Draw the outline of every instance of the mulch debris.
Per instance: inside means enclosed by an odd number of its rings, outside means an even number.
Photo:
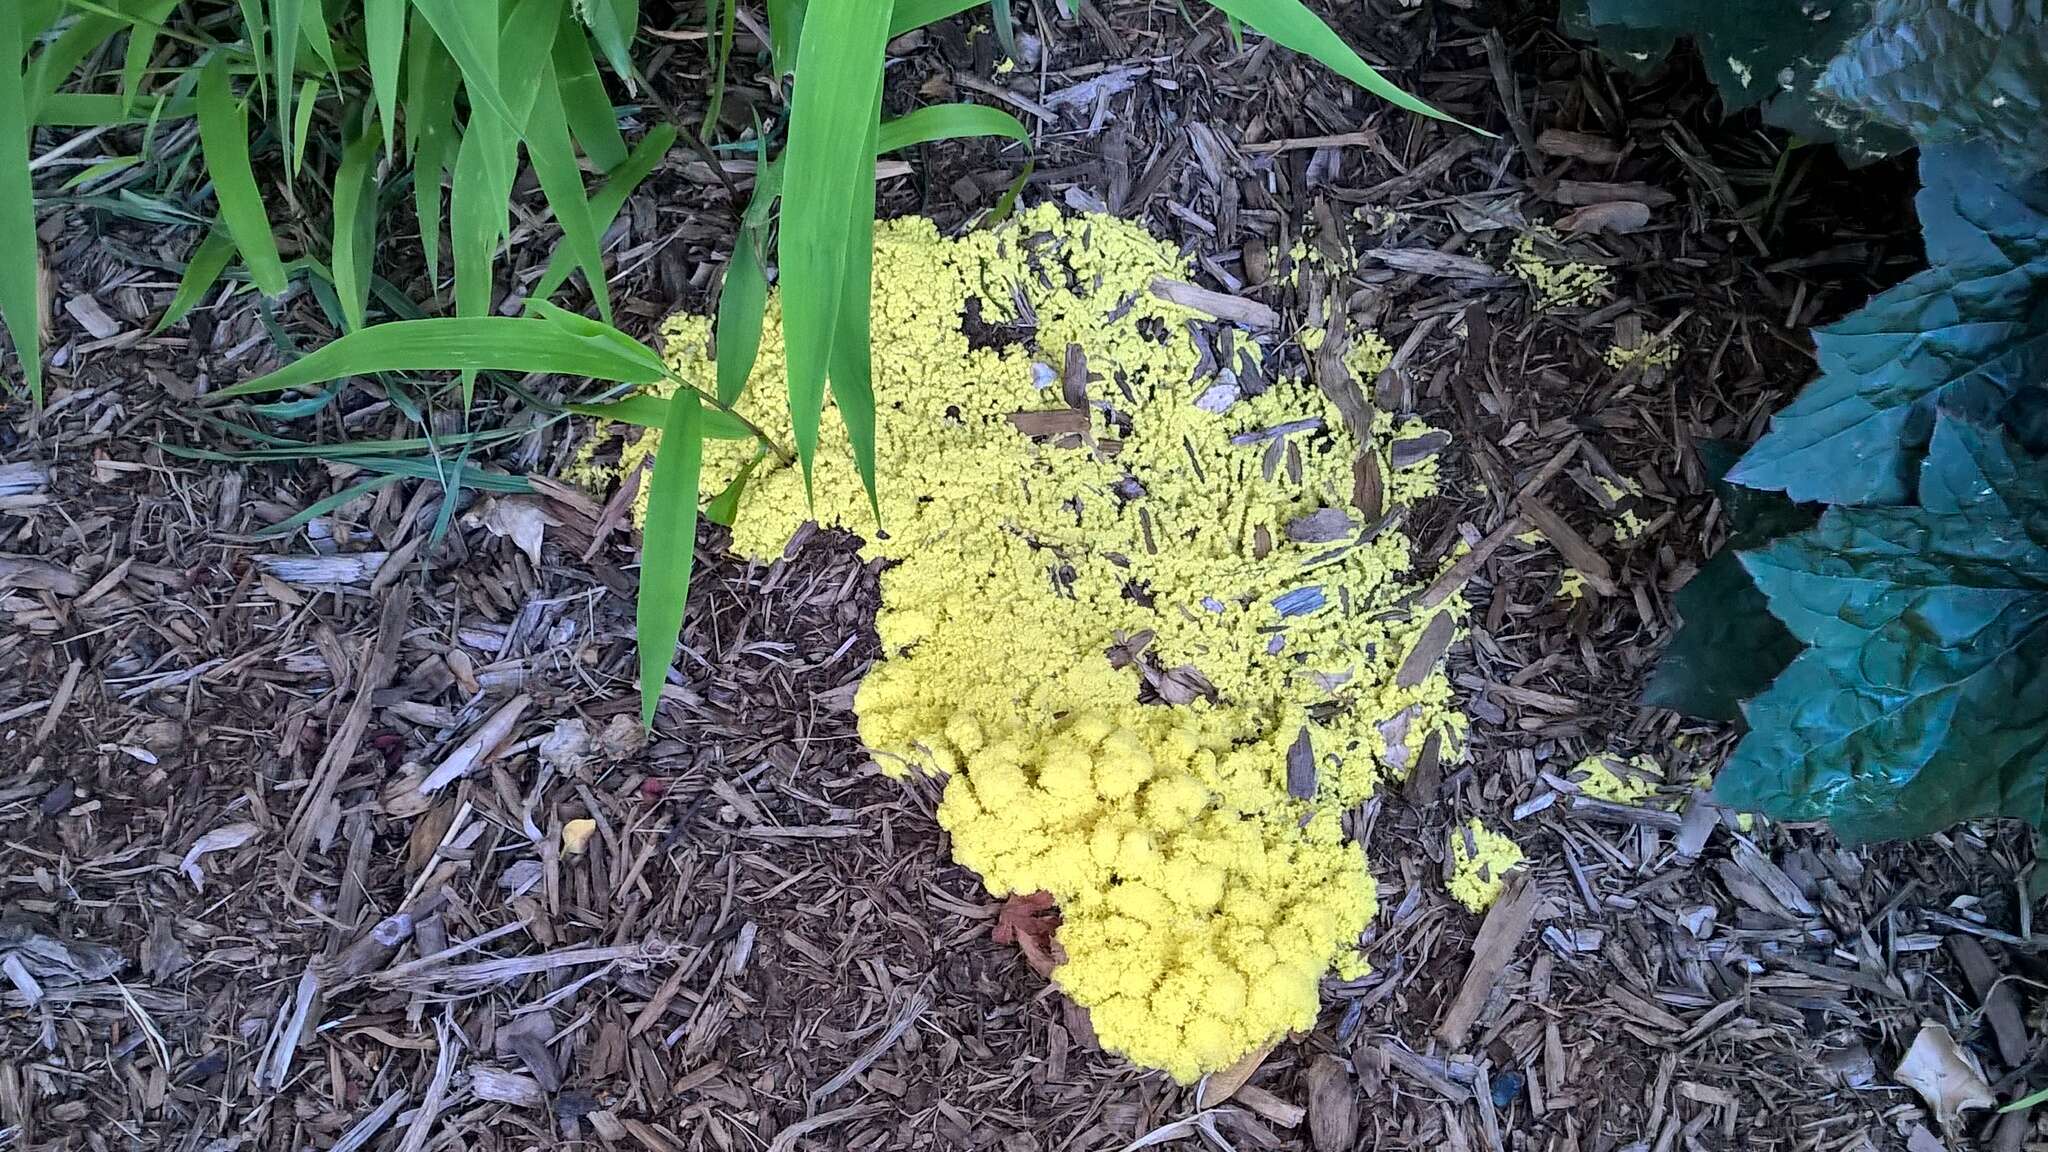
[[[1748,438],[1813,368],[1804,332],[1912,269],[1899,169],[1847,173],[1814,149],[1779,158],[1681,62],[1640,83],[1610,74],[1532,15],[1489,26],[1471,4],[1367,5],[1340,24],[1399,79],[1498,138],[1404,117],[1208,14],[1193,29],[1176,6],[1104,0],[1065,20],[1054,4],[1020,5],[1021,66],[999,73],[990,38],[957,21],[897,42],[891,104],[973,97],[1008,105],[1039,131],[1027,196],[1137,216],[1184,240],[1203,282],[1179,287],[1240,339],[1271,332],[1334,388],[1337,372],[1283,334],[1379,330],[1395,365],[1351,397],[1430,419],[1447,491],[1404,524],[1428,565],[1456,557],[1424,601],[1462,591],[1476,611],[1448,658],[1474,724],[1471,756],[1453,764],[1427,748],[1408,777],[1351,813],[1383,888],[1365,979],[1327,987],[1322,1021],[1198,1096],[1095,1049],[1085,1017],[1031,970],[1031,909],[1006,911],[948,858],[932,781],[890,782],[867,763],[848,709],[872,660],[877,573],[843,536],[809,531],[772,565],[735,561],[710,538],[654,736],[637,726],[630,607],[637,542],[620,498],[551,481],[581,430],[537,421],[476,459],[536,480],[528,493],[465,493],[439,544],[440,486],[408,479],[331,508],[282,542],[255,534],[365,477],[345,464],[222,465],[173,456],[158,445],[221,447],[188,401],[276,362],[266,316],[232,296],[166,336],[147,333],[173,286],[174,241],[95,208],[58,207],[43,230],[55,298],[51,403],[0,423],[0,1004],[0,1147],[626,1149],[1115,1149],[1145,1137],[1239,1148],[1647,1151],[2046,1147],[2031,1115],[1943,1114],[1893,1075],[1915,1040],[1932,1043],[2007,1100],[2036,1078],[2041,947],[2021,885],[2030,849],[2012,830],[1970,825],[1918,843],[1846,849],[1818,830],[1755,825],[1714,807],[1705,787],[1732,734],[1633,702],[1673,618],[1669,599],[1723,534],[1694,443]],[[748,168],[676,152],[609,235],[627,325],[647,332],[672,305],[706,306]],[[1016,150],[972,142],[884,169],[883,204],[959,226],[1000,199],[1023,165]],[[1448,835],[1474,817],[1520,841],[1530,861],[1481,917],[1447,898]],[[1512,240],[1541,223],[1549,256],[1604,272],[1607,297],[1544,310],[1510,269]],[[1572,768],[1595,753],[1654,756],[1661,787],[1636,805],[1584,794]],[[404,434],[398,407],[363,385],[320,418],[325,438]],[[688,120],[698,100],[685,38],[649,97]],[[545,237],[524,224],[513,275],[545,258]],[[275,314],[318,328],[303,298]]]

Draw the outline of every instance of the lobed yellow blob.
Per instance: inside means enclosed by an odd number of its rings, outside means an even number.
[[[1561,240],[1553,230],[1539,225],[1519,235],[1510,245],[1508,269],[1531,289],[1538,310],[1547,311],[1560,308],[1592,306],[1611,296],[1612,278],[1607,269],[1577,261],[1555,259],[1549,253],[1562,249]]]
[[[885,652],[856,695],[862,737],[886,772],[915,768],[947,777],[939,814],[957,858],[998,895],[1050,891],[1061,906],[1059,986],[1088,1009],[1104,1046],[1186,1082],[1317,1018],[1321,976],[1363,974],[1356,944],[1376,905],[1363,850],[1344,836],[1340,814],[1435,741],[1446,759],[1461,757],[1466,729],[1440,666],[1407,687],[1395,675],[1429,622],[1407,600],[1433,573],[1413,571],[1409,540],[1347,514],[1358,454],[1377,456],[1391,503],[1412,502],[1435,489],[1435,462],[1395,471],[1385,446],[1421,427],[1380,413],[1370,429],[1351,430],[1318,387],[1284,376],[1257,395],[1215,397],[1188,327],[1197,315],[1150,292],[1152,279],[1190,275],[1174,247],[1123,221],[1042,206],[997,229],[945,240],[927,220],[903,219],[877,227],[873,313],[881,531],[851,462],[837,411],[828,406],[811,503],[796,469],[763,462],[742,501],[733,544],[744,555],[775,557],[806,518],[861,533],[867,556],[886,561],[877,629]],[[759,358],[741,409],[777,437],[788,437],[779,300],[772,295]],[[665,356],[682,379],[710,391],[714,377],[706,318],[680,315],[667,322]],[[1088,369],[1086,412],[1062,437],[1027,439],[1011,414],[1065,411],[1061,382],[1072,345]],[[704,490],[716,493],[755,453],[746,443],[711,442],[705,449]],[[1029,330],[1030,345],[971,346],[961,318],[972,306],[984,322]],[[1306,733],[1315,780],[1311,800],[1288,795],[1288,753]],[[1312,514],[1353,521],[1336,534],[1287,530]],[[1156,694],[1182,703],[1140,703],[1143,666]],[[648,451],[645,439],[625,447],[626,468]],[[1439,608],[1462,620],[1465,604],[1455,595]]]
[[[1485,828],[1475,817],[1466,826],[1451,830],[1449,844],[1454,870],[1447,888],[1450,894],[1473,913],[1483,912],[1494,903],[1504,889],[1507,875],[1524,860],[1523,852],[1517,843],[1508,837]]]
[[[1615,803],[1639,806],[1656,796],[1663,779],[1663,771],[1653,757],[1643,753],[1627,760],[1612,754],[1603,753],[1585,757],[1568,776],[1585,795]]]

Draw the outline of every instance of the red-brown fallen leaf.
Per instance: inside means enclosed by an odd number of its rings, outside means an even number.
[[[1061,922],[1051,893],[1041,891],[1036,893],[1013,895],[1007,900],[999,914],[991,936],[998,943],[1014,943],[1035,972],[1047,979],[1062,959],[1053,936]]]

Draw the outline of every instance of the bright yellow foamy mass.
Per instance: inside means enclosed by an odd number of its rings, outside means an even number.
[[[1364,451],[1385,477],[1386,507],[1400,508],[1434,489],[1434,462],[1393,469],[1388,444],[1425,430],[1380,413],[1362,441],[1315,384],[1288,377],[1261,383],[1206,369],[1189,326],[1199,315],[1153,294],[1152,281],[1190,274],[1173,247],[1127,222],[1040,208],[995,229],[949,241],[922,219],[877,228],[873,320],[882,533],[878,533],[835,414],[827,411],[812,507],[795,468],[757,470],[741,506],[734,546],[753,557],[775,556],[809,516],[863,535],[867,555],[888,559],[877,626],[885,652],[856,697],[861,735],[885,770],[921,769],[947,777],[940,813],[957,861],[981,875],[993,895],[1050,891],[1061,909],[1059,986],[1088,1010],[1103,1045],[1186,1082],[1316,1019],[1321,977],[1363,975],[1357,940],[1375,911],[1375,884],[1340,818],[1386,774],[1402,772],[1432,739],[1446,760],[1460,756],[1465,731],[1443,674],[1425,658],[1400,687],[1395,676],[1435,612],[1462,613],[1460,599],[1418,612],[1408,538],[1353,509],[1354,460]],[[778,437],[788,437],[778,305],[772,298],[759,360],[742,409]],[[1086,416],[1063,437],[1027,438],[1011,414],[1061,410],[1070,344],[1086,364]],[[708,320],[680,315],[666,325],[668,359],[683,379],[712,391]],[[706,447],[705,492],[717,492],[754,453],[749,445],[722,441]],[[973,299],[982,321],[1024,336],[1008,348],[970,347],[961,318]],[[1241,369],[1262,361],[1217,348],[1214,359]],[[1299,800],[1288,793],[1289,749],[1295,756]]]

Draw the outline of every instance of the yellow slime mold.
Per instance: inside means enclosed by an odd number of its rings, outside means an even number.
[[[885,653],[856,696],[862,737],[886,772],[913,767],[947,776],[940,814],[958,861],[981,875],[992,894],[1052,892],[1062,911],[1060,987],[1089,1010],[1103,1045],[1186,1082],[1317,1018],[1320,977],[1363,975],[1356,941],[1375,911],[1375,884],[1340,819],[1387,772],[1401,773],[1432,741],[1447,760],[1461,755],[1465,728],[1440,667],[1395,677],[1435,614],[1463,615],[1460,598],[1417,612],[1409,540],[1350,509],[1355,457],[1377,456],[1390,508],[1429,494],[1435,463],[1393,470],[1385,445],[1420,428],[1380,413],[1361,439],[1316,386],[1286,377],[1242,399],[1213,394],[1188,326],[1198,315],[1152,294],[1153,278],[1189,275],[1175,249],[1128,222],[1042,207],[998,229],[949,240],[918,218],[878,226],[873,299],[882,532],[878,532],[834,411],[828,408],[811,505],[795,468],[757,470],[741,506],[733,544],[745,555],[774,556],[808,517],[864,535],[866,555],[888,560],[877,627]],[[772,296],[760,356],[742,409],[778,437],[788,437],[779,306]],[[711,391],[708,320],[678,315],[665,326],[667,359],[683,379]],[[1061,381],[1073,345],[1087,368],[1086,414],[1039,418],[1069,421],[1063,436],[1027,439],[1011,414],[1066,411]],[[961,320],[973,300],[983,321],[1031,333],[1031,346],[971,347]],[[715,493],[754,453],[745,443],[707,444],[704,489]],[[1141,670],[1176,705],[1140,703]],[[1301,795],[1288,792],[1290,749]]]

